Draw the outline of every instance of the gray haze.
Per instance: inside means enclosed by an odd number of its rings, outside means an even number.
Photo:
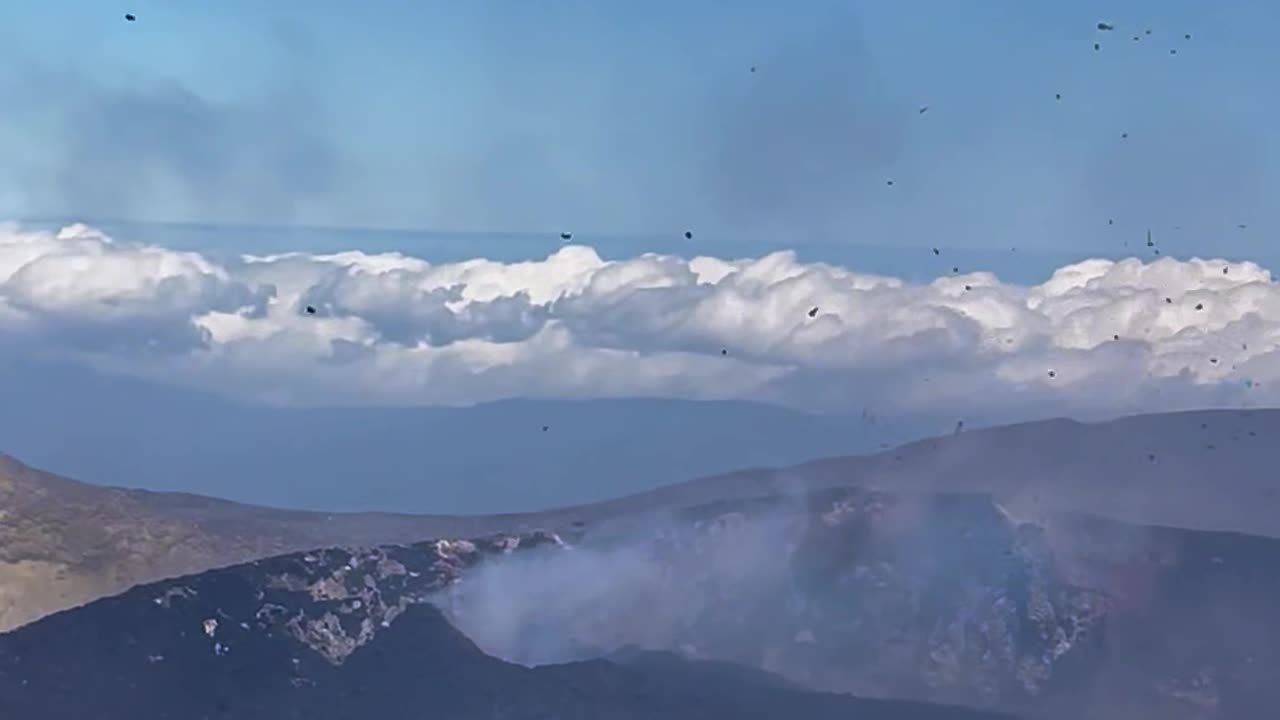
[[[0,187],[16,198],[21,217],[73,214],[77,217],[131,218],[170,217],[248,219],[272,223],[293,223],[346,187],[351,169],[319,109],[324,105],[314,88],[315,76],[307,68],[322,49],[310,46],[306,36],[281,25],[275,30],[280,52],[271,65],[266,90],[255,95],[216,100],[173,78],[158,74],[133,78],[134,83],[109,83],[77,62],[53,62],[26,52],[22,41],[0,45],[0,96],[8,110],[7,126],[29,145],[17,151],[0,178]],[[44,152],[31,152],[37,144]]]
[[[530,11],[508,2],[459,8],[382,8],[361,16],[362,36],[351,38],[349,13],[334,4],[220,5],[200,8],[156,7],[134,26],[77,7],[56,20],[19,7],[0,49],[0,147],[8,161],[0,173],[0,214],[545,232],[678,234],[692,226],[701,242],[752,239],[775,248],[820,243],[1109,251],[1139,245],[1146,226],[1159,232],[1168,253],[1219,252],[1238,257],[1265,251],[1275,151],[1264,122],[1276,109],[1265,88],[1271,9],[1241,8],[1227,16],[1193,4],[1137,3],[1118,21],[1128,29],[1150,23],[1159,33],[1135,44],[1119,33],[1093,52],[1097,16],[1115,8],[1000,4],[982,8],[911,4],[857,7],[817,0],[799,10],[773,2],[741,2],[732,15],[670,2],[606,8],[565,0]],[[79,39],[76,50],[58,50],[67,36]]]
[[[945,421],[898,426],[869,423],[859,415],[817,417],[760,404],[643,400],[565,402],[514,401],[463,408],[337,408],[287,409],[238,404],[210,395],[57,365],[0,364],[0,450],[40,468],[94,483],[191,492],[280,507],[337,511],[374,510],[433,513],[485,513],[535,510],[608,499],[702,476],[746,467],[784,465],[824,456],[866,452],[946,425]]]

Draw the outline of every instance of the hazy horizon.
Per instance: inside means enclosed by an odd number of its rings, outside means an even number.
[[[1040,279],[1019,282],[972,265],[992,253],[844,247],[849,265],[806,258],[793,251],[715,255],[715,244],[677,238],[668,254],[615,242],[610,253],[574,238],[523,236],[541,247],[513,248],[494,241],[484,260],[455,238],[408,234],[332,233],[214,228],[190,233],[136,224],[120,224],[109,234],[90,226],[0,225],[1,366],[0,448],[40,467],[97,483],[186,491],[291,508],[467,512],[526,510],[605,499],[720,472],[875,451],[958,429],[1055,417],[1087,420],[1170,410],[1280,405],[1280,290],[1259,264],[1159,256],[1077,259],[1059,266],[1048,253],[1004,252],[1012,268]],[[262,237],[285,245],[251,252]]]

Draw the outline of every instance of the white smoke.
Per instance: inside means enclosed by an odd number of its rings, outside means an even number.
[[[786,591],[793,571],[789,561],[809,521],[792,506],[749,518],[736,512],[696,523],[663,520],[611,542],[587,544],[566,549],[546,548],[492,558],[465,574],[462,580],[435,599],[453,623],[486,652],[513,662],[531,665],[558,663],[600,656],[628,647],[698,653],[697,647],[681,647],[691,627],[724,610],[730,598],[769,596]]]

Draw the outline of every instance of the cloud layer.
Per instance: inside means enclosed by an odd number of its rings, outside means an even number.
[[[649,255],[605,262],[589,247],[568,245],[544,260],[509,264],[480,259],[441,265],[398,254],[286,254],[221,264],[199,254],[127,243],[80,224],[52,233],[7,224],[0,232],[0,355],[70,359],[111,371],[211,390],[251,401],[290,404],[466,404],[504,398],[584,398],[641,396],[759,400],[812,409],[1005,418],[1049,413],[1110,414],[1206,405],[1255,405],[1280,403],[1280,292],[1268,271],[1254,264],[1201,259],[1091,260],[1060,268],[1043,285],[1011,285],[988,273],[951,274],[922,285],[832,265],[800,263],[790,251],[745,260]]]

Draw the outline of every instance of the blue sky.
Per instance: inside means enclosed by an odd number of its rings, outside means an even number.
[[[160,384],[154,418],[192,414],[179,390],[206,391],[252,405],[464,405],[511,398],[546,401],[636,397],[761,402],[852,417],[865,448],[928,432],[1047,416],[1091,417],[1190,407],[1276,405],[1280,396],[1280,286],[1250,259],[1277,270],[1275,87],[1277,7],[1270,3],[977,1],[623,2],[576,0],[433,2],[302,0],[131,0],[127,3],[10,0],[0,34],[0,219],[85,220],[126,243],[109,243],[82,226],[57,234],[0,224],[0,367],[38,406],[54,395],[117,412],[112,379],[77,393],[54,366]],[[83,421],[90,436],[108,426],[135,433],[81,456],[82,467],[116,467],[116,477],[144,476],[102,458],[152,442],[126,406],[115,420]],[[46,425],[15,450],[34,459],[64,457],[73,429]],[[1071,264],[1090,257],[1152,256],[1143,239],[1151,227],[1164,261]],[[346,249],[406,252],[414,257],[316,256]],[[838,451],[781,439],[773,445],[800,454]],[[312,251],[258,263],[236,254]],[[15,405],[8,426],[21,427],[33,416]],[[666,427],[658,414],[635,418],[635,426]]]
[[[706,241],[750,240],[773,248],[829,244],[1109,252],[1153,226],[1170,252],[1250,256],[1265,252],[1277,222],[1267,200],[1278,194],[1268,69],[1278,61],[1272,35],[1280,10],[1267,3],[1127,2],[829,2],[600,2],[564,0],[456,3],[134,0],[10,3],[0,38],[0,156],[0,216],[73,217],[295,225],[406,227],[456,231],[575,232],[656,237],[694,228]],[[1094,30],[1099,19],[1116,24],[1114,33]]]

